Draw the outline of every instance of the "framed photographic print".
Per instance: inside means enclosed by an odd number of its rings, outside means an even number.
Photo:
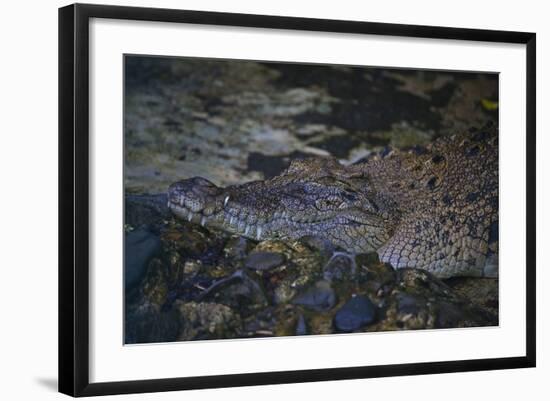
[[[207,12],[77,4],[59,9],[59,208],[59,390],[66,394],[82,396],[528,367],[535,366],[535,33],[531,33]]]

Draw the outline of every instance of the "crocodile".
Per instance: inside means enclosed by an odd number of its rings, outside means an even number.
[[[346,166],[331,157],[316,157],[293,160],[285,171],[276,177],[221,188],[201,176],[174,182],[168,189],[168,207],[175,216],[212,228],[240,235],[257,241],[277,238],[295,240],[305,236],[318,236],[351,253],[377,252],[381,261],[391,264],[395,268],[415,268],[427,270],[442,279],[455,276],[498,277],[498,128],[491,126],[439,138],[424,147],[418,146],[405,150],[391,149],[369,156],[362,162]]]

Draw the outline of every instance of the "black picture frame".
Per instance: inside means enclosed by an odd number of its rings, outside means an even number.
[[[410,375],[534,367],[536,362],[535,277],[535,209],[536,33],[424,26],[242,14],[81,4],[59,8],[59,391],[72,396],[82,396],[242,386]],[[527,267],[526,286],[526,355],[518,357],[339,368],[160,379],[94,383],[89,382],[89,257],[89,131],[88,102],[89,20],[94,17],[111,19],[152,21],[247,27],[428,38],[524,44],[526,48],[527,185],[526,198]]]

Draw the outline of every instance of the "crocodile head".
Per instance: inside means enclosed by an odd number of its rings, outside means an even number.
[[[367,178],[358,170],[340,165],[335,159],[322,158],[293,161],[287,170],[280,175],[269,180],[252,182],[222,188],[201,177],[196,177],[171,184],[168,193],[168,206],[173,214],[183,219],[257,240],[280,238],[293,239],[311,235],[325,238],[334,244],[350,251],[361,252],[376,250],[389,238],[384,222],[384,213],[376,202]]]

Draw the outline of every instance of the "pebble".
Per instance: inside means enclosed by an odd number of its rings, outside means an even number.
[[[301,305],[314,310],[322,311],[331,309],[336,303],[336,295],[329,282],[325,280],[320,280],[311,287],[305,290],[304,292],[297,295],[292,302],[294,304]]]
[[[273,269],[281,265],[285,262],[285,258],[283,254],[272,252],[253,252],[246,258],[244,263],[246,268],[253,270],[258,270],[262,271],[269,270]]]
[[[360,295],[353,297],[348,301],[339,309],[334,318],[334,325],[337,330],[344,332],[350,332],[356,330],[373,322],[376,317],[376,307],[370,300],[370,299],[364,296]]]

